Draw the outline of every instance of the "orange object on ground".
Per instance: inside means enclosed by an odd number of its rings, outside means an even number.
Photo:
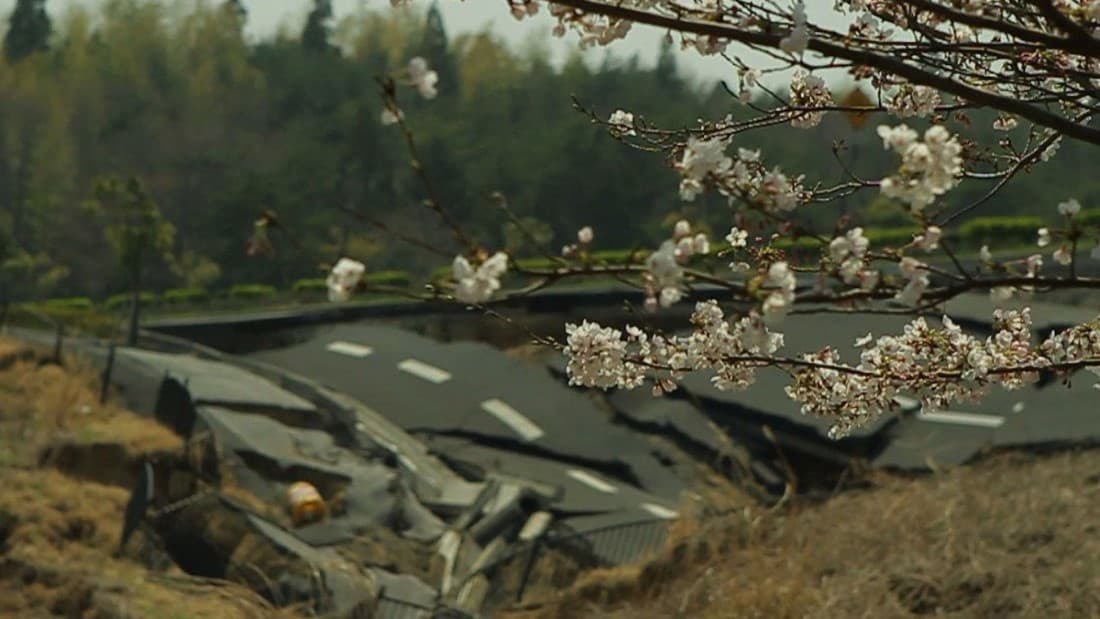
[[[314,522],[324,519],[327,515],[327,507],[321,495],[313,485],[307,482],[295,482],[288,487],[287,496],[293,523],[297,526]]]

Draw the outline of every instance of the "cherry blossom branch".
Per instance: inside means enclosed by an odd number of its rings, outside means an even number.
[[[810,38],[805,47],[828,57],[847,60],[862,66],[871,67],[905,79],[914,84],[931,87],[972,102],[1010,113],[1055,130],[1063,135],[1094,144],[1100,144],[1100,129],[1082,125],[1016,98],[1006,96],[971,86],[947,76],[939,75],[890,56],[820,38]],[[672,31],[688,33],[772,48],[779,48],[785,37],[781,33],[749,30],[729,24],[704,21],[688,18],[667,16],[618,4],[608,4],[595,0],[561,0],[556,3],[585,12],[649,25]],[[838,34],[829,32],[838,38]]]
[[[459,223],[449,213],[440,201],[435,187],[420,156],[414,135],[407,124],[396,100],[396,86],[392,78],[376,78],[385,109],[391,113],[392,123],[397,125],[403,137],[410,159],[410,165],[422,184],[427,196],[424,203],[451,231],[458,244],[471,252],[476,252],[479,246],[467,237]]]

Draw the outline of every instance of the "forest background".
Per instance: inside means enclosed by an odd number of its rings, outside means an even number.
[[[732,223],[727,207],[715,196],[688,204],[677,198],[677,178],[661,156],[622,145],[573,102],[604,119],[619,106],[663,127],[691,118],[743,117],[749,111],[720,81],[695,79],[677,67],[675,43],[666,41],[654,66],[606,55],[599,63],[578,52],[559,65],[552,64],[545,37],[515,50],[487,31],[450,38],[436,6],[363,11],[335,21],[328,1],[316,0],[300,30],[251,41],[242,32],[249,15],[235,2],[109,0],[96,12],[78,9],[52,16],[43,0],[20,0],[10,16],[0,73],[0,290],[11,301],[53,297],[108,298],[128,290],[128,276],[107,243],[111,224],[87,208],[105,178],[135,179],[169,225],[157,256],[145,258],[143,288],[155,296],[195,301],[228,291],[322,290],[325,267],[347,254],[393,283],[414,285],[448,262],[439,256],[456,253],[451,236],[421,205],[424,196],[399,131],[382,125],[377,76],[398,70],[414,56],[423,56],[439,75],[439,97],[429,102],[404,93],[401,103],[439,197],[472,236],[522,259],[557,253],[585,225],[595,228],[598,247],[622,258],[632,249],[656,246],[680,216],[721,238]],[[1085,204],[1085,218],[1100,220],[1100,186],[1090,172],[1087,145],[1070,142],[1048,163],[1021,177],[974,218],[947,232],[961,249],[974,252],[988,240],[1033,245],[1037,216],[1069,195]],[[866,178],[881,175],[889,162],[873,127],[887,120],[834,114],[794,142],[781,127],[753,132],[735,145],[762,150],[770,163],[805,173],[807,184],[842,180],[849,170]],[[858,196],[840,204],[840,212],[868,228],[871,239],[904,243],[912,231],[882,196],[869,203]],[[248,241],[265,212],[277,216],[278,227],[267,226],[274,252],[247,252]],[[826,232],[836,226],[837,207],[799,212],[808,228]],[[976,182],[956,191],[961,204],[980,196],[987,188]],[[438,256],[400,239],[410,236],[442,250]],[[830,143],[842,149],[843,164],[828,155]],[[992,126],[992,117],[970,119],[976,128]],[[838,84],[838,101],[853,94]],[[996,142],[992,128],[978,141]],[[731,68],[729,86],[736,91],[736,74]]]

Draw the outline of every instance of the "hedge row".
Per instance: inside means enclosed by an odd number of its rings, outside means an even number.
[[[203,304],[212,300],[216,296],[203,288],[179,288],[168,290],[159,295],[152,292],[142,292],[141,297],[141,304],[151,306],[174,306]],[[54,312],[73,312],[90,311],[99,304],[87,297],[51,298],[33,305],[39,309]],[[275,287],[265,284],[235,284],[223,293],[225,297],[237,300],[249,300],[268,299],[276,296],[280,293]],[[364,278],[368,285],[395,287],[408,287],[412,282],[410,275],[404,271],[391,270],[371,273]],[[296,280],[290,291],[297,297],[313,297],[324,296],[327,292],[327,281],[322,278]],[[102,304],[103,308],[110,311],[117,311],[129,307],[132,297],[128,292],[110,296]]]
[[[976,217],[948,233],[948,238],[959,248],[977,249],[982,245],[1011,243],[1030,244],[1035,242],[1037,229],[1047,224],[1042,218],[1030,216]],[[169,289],[162,294],[142,293],[142,303],[149,305],[182,305],[206,303],[214,297],[208,291],[198,288]],[[874,247],[896,247],[910,242],[920,229],[915,227],[867,228],[864,233]],[[594,251],[590,257],[594,263],[621,264],[644,261],[649,252],[644,250],[618,249]],[[96,305],[90,298],[79,297],[51,299],[35,305],[40,309],[57,313],[67,313],[91,310]],[[274,287],[264,284],[236,284],[225,293],[230,299],[255,300],[275,297],[279,293]],[[365,278],[367,286],[409,287],[413,280],[406,271],[391,270],[369,273]],[[795,240],[781,239],[775,243],[775,247],[801,256],[812,256],[825,249],[819,241],[803,236]],[[291,288],[292,295],[302,298],[324,297],[328,289],[323,277],[297,280]],[[546,257],[518,259],[520,267],[530,270],[546,270],[561,266],[559,261]],[[130,294],[118,294],[108,298],[103,305],[108,311],[126,308],[130,302]],[[1100,209],[1088,209],[1077,215],[1076,221],[1085,225],[1100,225]],[[437,268],[431,275],[432,281],[450,279],[452,271],[450,265]],[[727,249],[725,243],[715,243],[715,250]]]

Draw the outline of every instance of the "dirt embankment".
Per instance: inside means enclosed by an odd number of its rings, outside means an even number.
[[[182,442],[166,428],[111,404],[100,405],[96,373],[76,359],[66,358],[61,366],[48,361],[48,355],[14,341],[0,340],[0,592],[0,616],[23,619],[48,616],[113,619],[144,618],[244,618],[292,617],[292,613],[275,609],[246,588],[226,583],[189,577],[146,548],[141,562],[135,552],[116,555],[126,502],[141,458],[178,452]],[[135,538],[130,544],[136,548],[148,542]]]

